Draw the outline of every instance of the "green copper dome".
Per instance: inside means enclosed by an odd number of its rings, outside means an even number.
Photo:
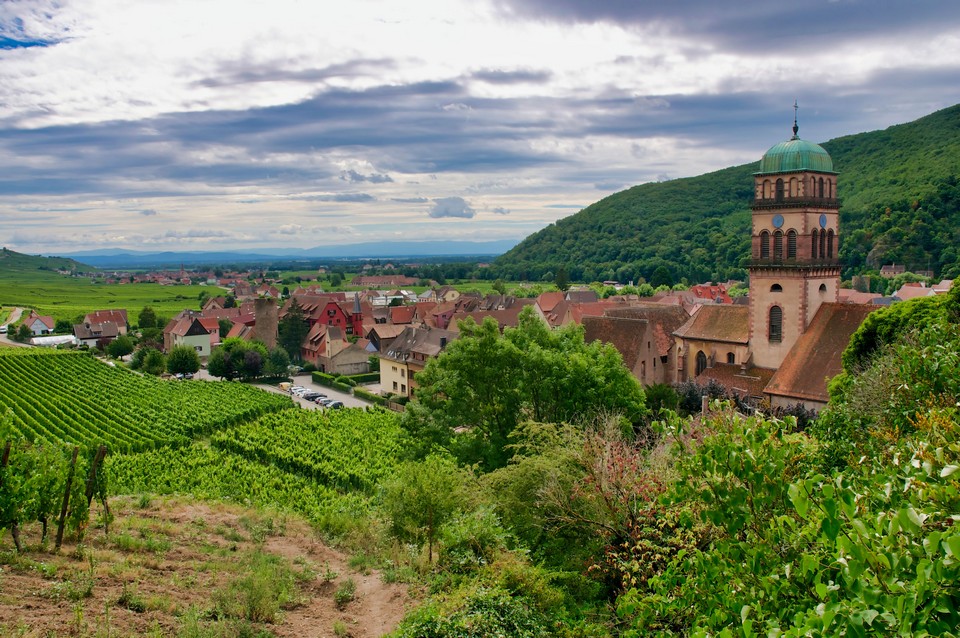
[[[806,170],[832,173],[834,172],[832,160],[827,152],[820,146],[814,143],[803,140],[795,135],[792,139],[775,145],[766,152],[761,160],[759,174],[793,172]]]

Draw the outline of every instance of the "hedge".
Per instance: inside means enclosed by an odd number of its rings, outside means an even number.
[[[379,383],[380,381],[380,372],[370,372],[370,373],[351,375],[348,378],[356,384]]]
[[[356,387],[353,392],[354,396],[363,400],[369,401],[379,405],[385,406],[387,402],[386,398],[374,393],[360,387]]]
[[[329,387],[333,387],[333,385],[336,381],[336,377],[332,375],[319,371],[315,371],[311,373],[313,382]]]

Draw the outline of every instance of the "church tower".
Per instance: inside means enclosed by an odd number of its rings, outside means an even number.
[[[770,148],[761,159],[759,172],[755,173],[755,196],[752,206],[752,253],[750,263],[750,328],[749,339],[753,365],[766,368],[778,368],[801,334],[806,330],[823,302],[837,302],[840,281],[839,242],[839,200],[837,196],[837,176],[830,156],[821,146],[800,139],[795,116],[792,138]]]

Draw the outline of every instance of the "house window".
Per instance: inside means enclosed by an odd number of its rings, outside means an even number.
[[[392,384],[392,387],[394,391],[397,391],[398,387],[398,384],[395,380]]]
[[[732,352],[728,352],[727,355],[727,363],[730,364],[735,364],[735,354]]]
[[[401,378],[404,378],[405,376],[405,370],[401,368],[400,373]]]
[[[697,352],[696,359],[696,370],[695,375],[700,375],[707,367],[707,360],[706,356],[702,350]]]
[[[792,229],[787,232],[787,259],[795,259],[797,255],[797,234],[795,230]]]
[[[641,378],[644,379],[646,378],[646,362],[642,360],[641,365]]]
[[[760,233],[760,259],[769,259],[770,255],[769,233],[765,230]]]
[[[407,392],[406,385],[401,385],[401,393],[404,394]]]
[[[769,312],[769,342],[782,342],[782,324],[783,314],[781,306],[773,306]]]
[[[773,256],[775,260],[781,260],[783,257],[783,235],[782,231],[777,230],[774,234],[774,239]]]

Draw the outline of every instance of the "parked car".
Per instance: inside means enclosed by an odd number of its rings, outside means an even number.
[[[318,398],[316,401],[317,404],[326,407],[331,403],[335,401],[326,397],[322,397],[324,398]]]
[[[329,402],[326,407],[333,409],[337,409],[344,408],[344,404],[340,401],[338,401],[334,400],[334,401]]]
[[[308,390],[301,395],[301,398],[308,401],[313,401],[319,397],[324,395],[320,393],[312,390]]]
[[[316,403],[320,404],[322,400],[328,399],[327,395],[321,394],[320,394],[312,400]]]

